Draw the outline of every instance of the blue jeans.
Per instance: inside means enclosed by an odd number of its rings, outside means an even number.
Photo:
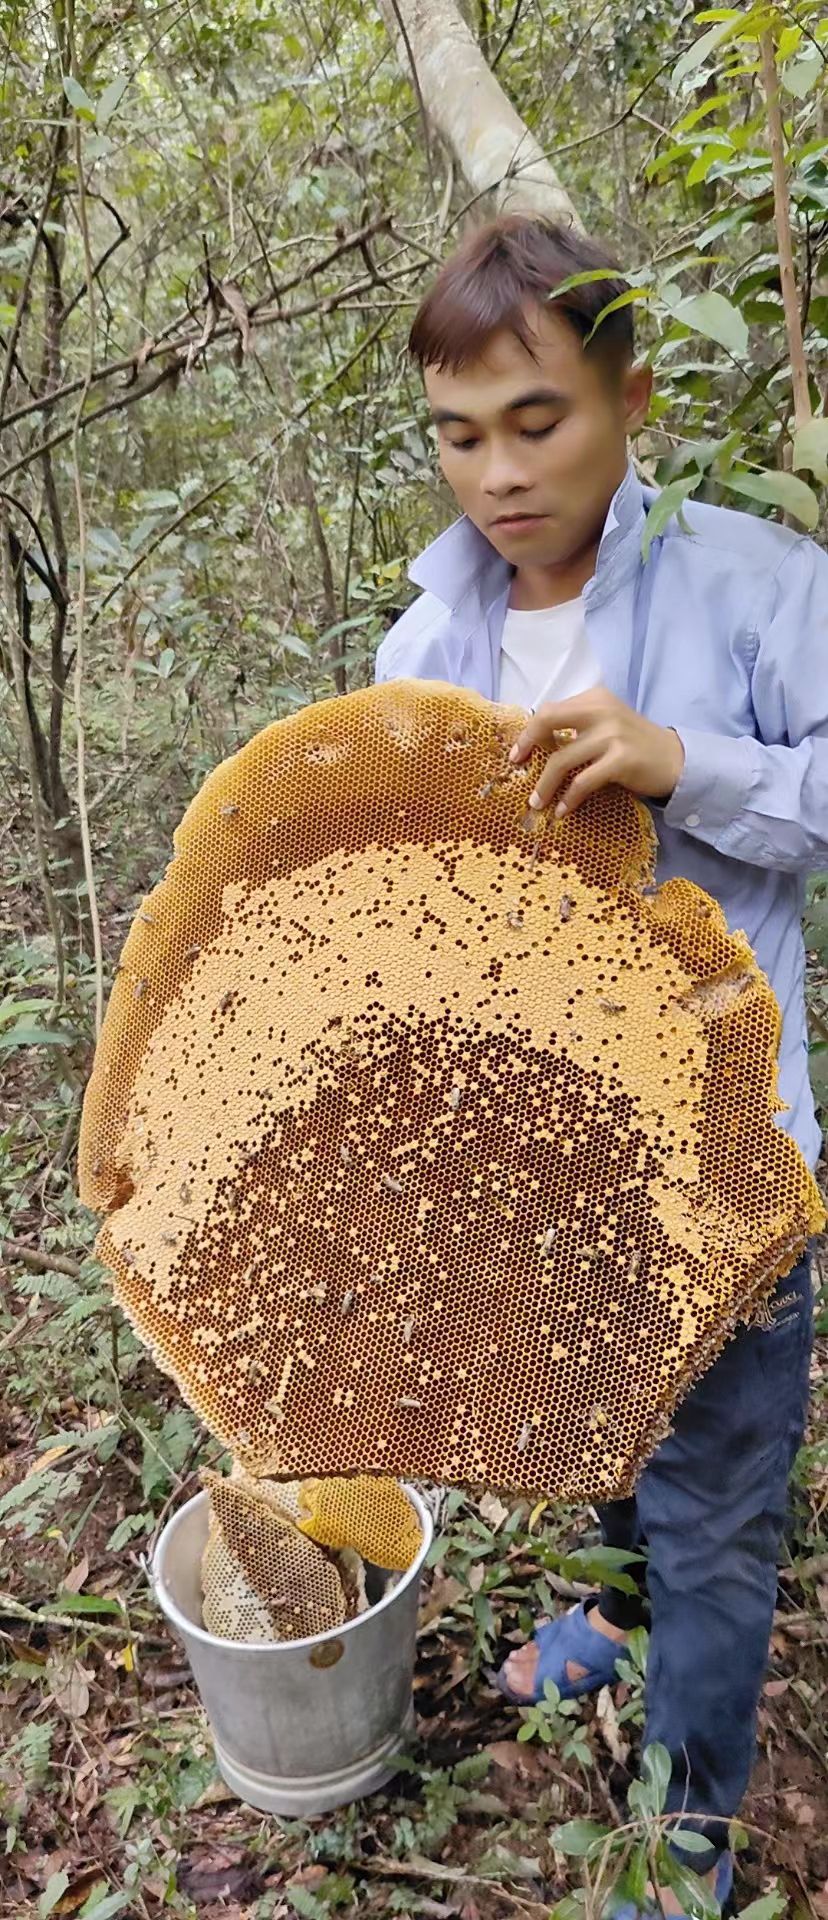
[[[651,1614],[644,1743],[661,1742],[672,1755],[673,1771],[666,1809],[707,1815],[700,1827],[711,1843],[710,1855],[685,1854],[685,1863],[699,1873],[707,1870],[727,1844],[727,1821],[737,1813],[753,1763],[757,1708],[765,1674],[777,1583],[777,1554],[787,1512],[789,1473],[805,1427],[813,1311],[810,1263],[806,1258],[776,1287],[770,1326],[742,1327],[678,1407],[673,1430],[642,1472],[634,1497],[600,1509],[601,1528],[609,1545],[647,1548],[646,1584]],[[601,1598],[602,1611],[629,1627],[630,1613],[622,1618],[609,1588]]]

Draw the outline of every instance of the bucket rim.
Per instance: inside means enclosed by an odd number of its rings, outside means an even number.
[[[193,1509],[208,1504],[209,1495],[203,1488],[180,1507],[166,1523],[157,1541],[149,1567],[152,1590],[163,1614],[182,1637],[192,1637],[211,1647],[231,1648],[240,1654],[266,1652],[276,1654],[299,1651],[342,1638],[391,1605],[400,1594],[420,1573],[432,1543],[434,1531],[433,1516],[424,1499],[412,1485],[400,1482],[419,1519],[423,1536],[417,1554],[394,1588],[364,1614],[320,1634],[286,1641],[232,1641],[212,1633],[185,1614],[174,1600],[162,1570],[162,1561],[173,1535]]]

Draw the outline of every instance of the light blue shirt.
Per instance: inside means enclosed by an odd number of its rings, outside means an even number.
[[[582,592],[587,630],[606,688],[658,724],[675,728],[685,749],[685,769],[668,805],[651,807],[659,844],[657,879],[686,876],[718,899],[731,929],[744,931],[777,996],[783,1016],[778,1092],[790,1110],[779,1116],[813,1166],[821,1143],[808,1076],[801,919],[805,876],[828,865],[828,556],[806,538],[754,516],[690,501],[682,508],[689,534],[673,518],[642,561],[641,540],[646,511],[658,494],[642,486],[631,465],[610,506],[593,576]],[[433,541],[409,568],[409,577],[424,590],[384,638],[376,659],[376,680],[415,678],[442,680],[497,698],[501,637],[514,569],[465,516]]]

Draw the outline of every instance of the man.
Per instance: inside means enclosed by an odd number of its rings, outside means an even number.
[[[642,558],[642,530],[655,493],[640,486],[626,444],[646,418],[652,376],[634,361],[630,305],[594,322],[623,289],[609,257],[594,241],[515,214],[483,226],[447,261],[417,312],[408,345],[421,368],[438,438],[441,469],[464,514],[415,561],[409,575],[424,591],[384,638],[376,678],[419,677],[449,681],[532,711],[513,757],[550,750],[532,804],[569,811],[609,782],[620,782],[651,805],[659,842],[658,879],[683,874],[719,898],[732,930],[745,929],[783,1011],[779,1091],[788,1108],[780,1117],[813,1166],[820,1142],[807,1075],[801,920],[804,875],[828,861],[828,558],[808,540],[754,516],[689,503]],[[532,1642],[505,1662],[499,1684],[511,1700],[537,1700],[548,1677],[570,1696],[612,1681],[618,1652],[633,1624],[650,1618],[645,1743],[663,1742],[674,1763],[667,1809],[698,1812],[709,1850],[682,1857],[726,1900],[733,1879],[727,1828],[747,1784],[772,1619],[788,1474],[804,1425],[811,1335],[811,1278],[805,1261],[780,1285],[768,1328],[744,1328],[682,1403],[673,1430],[640,1477],[635,1498],[606,1507],[600,1516],[607,1543],[647,1551],[646,1591],[631,1599],[609,1587],[589,1604],[539,1628]],[[667,1887],[663,1907],[679,1913],[682,1901]],[[575,737],[553,754],[557,734],[566,728]],[[595,276],[555,291],[577,274]]]

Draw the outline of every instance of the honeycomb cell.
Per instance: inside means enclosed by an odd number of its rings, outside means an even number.
[[[507,757],[523,717],[445,685],[398,682],[316,705],[265,730],[209,777],[175,834],[174,861],[137,916],[125,944],[84,1105],[80,1155],[81,1198],[107,1215],[97,1243],[124,1311],[182,1393],[249,1472],[283,1481],[357,1475],[410,1476],[566,1496],[610,1497],[628,1490],[682,1394],[797,1259],[823,1218],[814,1182],[793,1141],[776,1125],[779,1008],[742,935],[731,935],[718,904],[686,880],[653,884],[655,842],[648,811],[620,788],[606,789],[564,820],[527,821],[527,796],[541,764],[514,770]]]

